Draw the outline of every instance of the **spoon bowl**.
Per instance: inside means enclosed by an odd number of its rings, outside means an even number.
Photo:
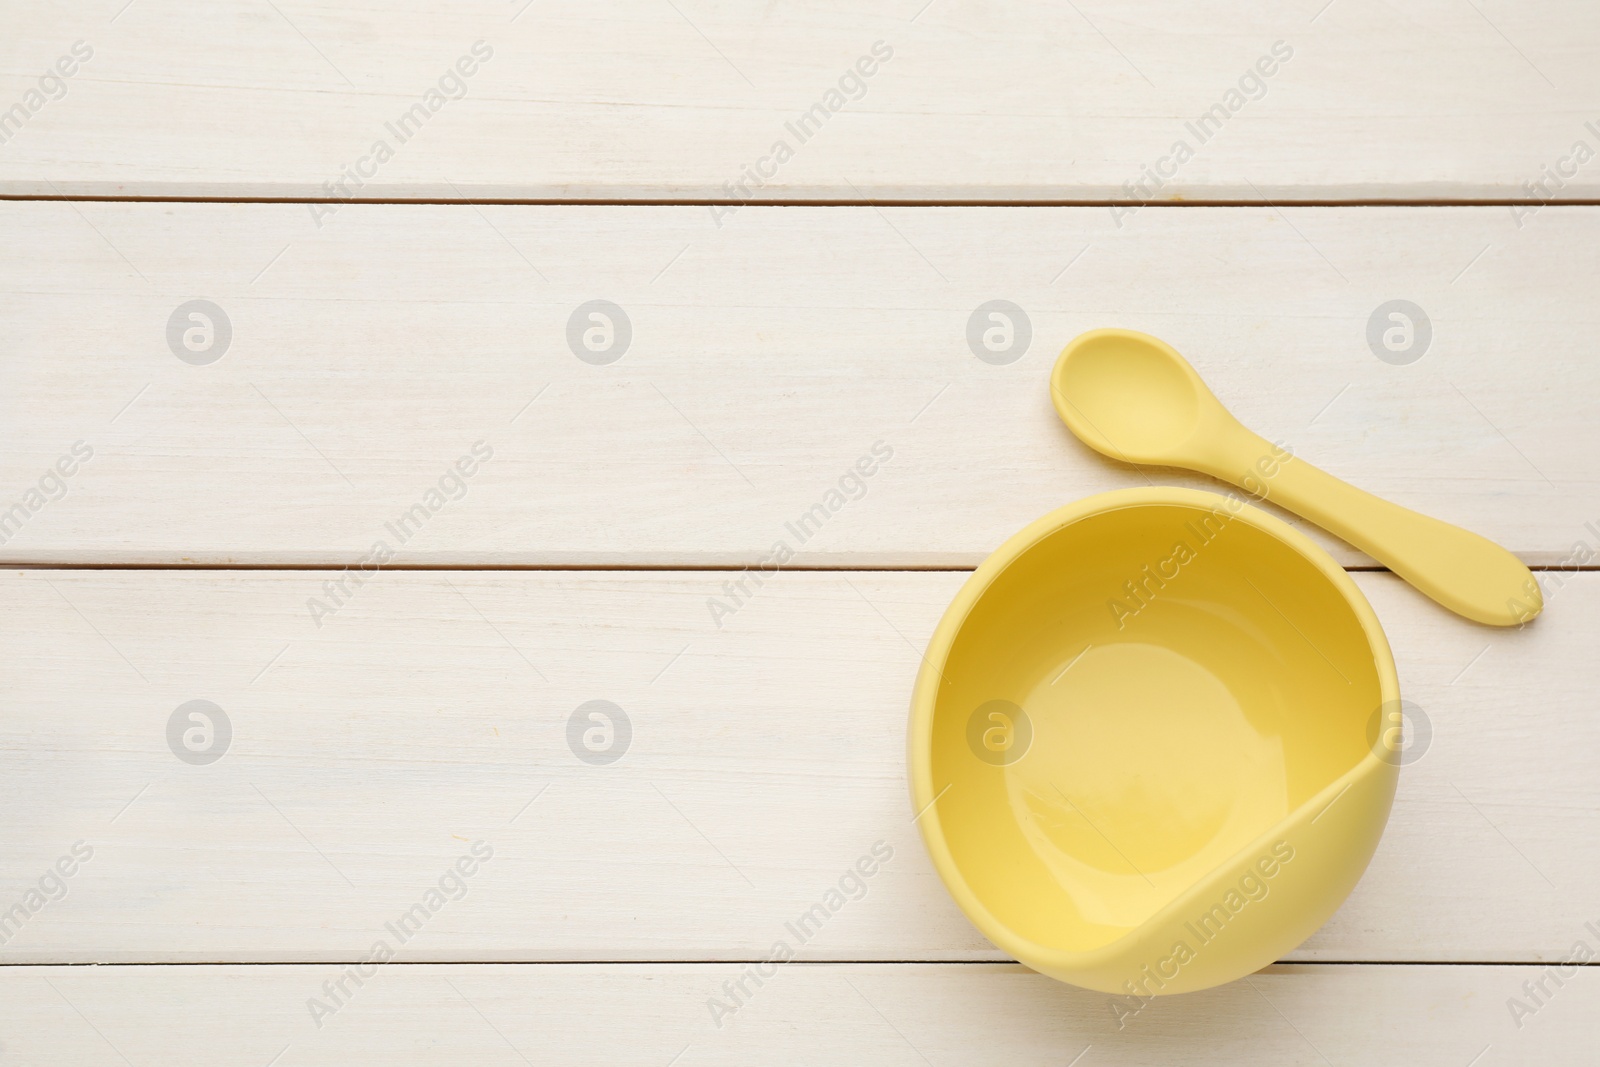
[[[1059,359],[1051,378],[1052,399],[1059,415],[1080,439],[1102,453],[1125,462],[1173,466],[1206,417],[1222,407],[1190,365],[1170,347],[1154,338],[1143,339],[1126,331],[1102,330],[1081,336],[1070,349],[1072,357]]]

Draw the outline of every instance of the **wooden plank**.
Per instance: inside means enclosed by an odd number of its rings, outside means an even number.
[[[1136,12],[1105,2],[1021,9],[979,2],[909,0],[892,11],[817,4],[766,8],[629,0],[595,11],[528,3],[400,4],[103,2],[46,9],[13,1],[3,7],[8,33],[0,106],[21,108],[0,154],[0,193],[33,195],[444,198],[1001,199],[1119,198],[1152,167],[1169,174],[1139,197],[1273,199],[1597,196],[1600,168],[1574,159],[1575,141],[1594,147],[1600,76],[1590,59],[1600,38],[1600,15],[1582,0],[1535,5],[1423,3],[1402,11],[1369,2],[1252,8],[1221,1],[1143,3]],[[39,81],[78,41],[93,54],[68,79]],[[1554,180],[1542,194],[1523,183]]]
[[[1568,975],[1560,987],[1539,967],[1276,966],[1216,990],[1157,1000],[1119,1025],[1109,997],[1063,985],[1014,965],[795,965],[780,968],[717,1027],[706,1005],[743,972],[735,965],[427,965],[378,968],[317,1026],[306,1004],[342,975],[336,966],[234,967],[0,968],[0,985],[7,1002],[6,1051],[22,1062],[131,1063],[432,1064],[443,1047],[458,1061],[489,1065],[533,1063],[683,1065],[776,1063],[973,1064],[1243,1064],[1324,1066],[1329,1063],[1440,1065],[1583,1061],[1600,1020],[1600,995],[1586,974]],[[1540,980],[1552,995],[1517,1027],[1506,1003]]]
[[[401,565],[747,565],[769,558],[782,540],[800,565],[970,566],[1042,511],[1093,492],[1155,479],[1216,487],[1204,478],[1118,468],[1073,440],[1051,410],[1045,382],[1056,352],[1080,330],[1112,324],[1149,330],[1176,344],[1247,425],[1363,487],[1499,540],[1534,564],[1561,565],[1600,523],[1600,490],[1592,464],[1600,427],[1576,398],[1600,392],[1587,282],[1600,270],[1600,208],[1548,208],[1520,232],[1502,208],[1199,209],[1144,212],[1120,231],[1100,209],[747,208],[718,230],[703,208],[347,206],[318,230],[304,205],[0,204],[8,255],[0,265],[0,302],[7,324],[0,387],[0,505],[25,504],[6,529],[0,559],[16,563],[355,564],[383,540]],[[1368,332],[1392,299],[1417,303],[1430,322],[1429,346],[1408,366],[1379,359]],[[1008,299],[1028,317],[1031,341],[1008,365],[982,360],[983,304]],[[579,359],[607,337],[580,309],[599,298],[621,305],[632,328],[628,348],[608,366]],[[200,297],[219,305],[231,331],[226,346],[183,310]],[[390,525],[420,503],[436,509],[402,546]],[[494,455],[467,481],[450,470],[478,441]],[[820,501],[830,514],[820,532],[789,527]],[[1346,565],[1369,562],[1345,545],[1322,538]],[[78,441],[95,453],[80,469],[69,453]]]
[[[406,946],[416,961],[754,960],[878,841],[893,851],[866,889],[799,950],[810,960],[1001,960],[956,910],[927,862],[913,826],[904,777],[904,720],[919,651],[964,574],[785,572],[715,626],[707,600],[723,595],[727,573],[498,572],[379,574],[316,627],[306,604],[325,595],[326,572],[7,571],[0,636],[0,753],[9,801],[0,858],[7,909],[81,841],[94,855],[72,859],[65,898],[43,901],[0,949],[0,962],[315,962],[356,958],[443,878],[452,898]],[[1600,875],[1600,787],[1593,773],[1600,575],[1587,571],[1552,589],[1545,617],[1521,631],[1487,630],[1451,616],[1383,572],[1356,575],[1389,631],[1406,696],[1428,716],[1431,746],[1404,772],[1392,819],[1375,861],[1343,909],[1292,958],[1303,961],[1547,961],[1564,959],[1592,913]],[[598,765],[569,731],[579,707],[611,700],[630,723],[620,760]],[[213,701],[232,727],[224,756],[207,765],[179,758],[193,700]],[[444,877],[480,839],[494,853],[464,880]]]

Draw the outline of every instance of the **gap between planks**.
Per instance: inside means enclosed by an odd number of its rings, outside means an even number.
[[[768,964],[769,958],[706,959],[642,959],[622,958],[595,960],[389,960],[385,967],[592,967],[617,966],[664,967],[729,967]],[[184,968],[223,967],[337,967],[369,962],[363,957],[310,960],[119,961],[115,962],[51,961],[0,962],[0,968],[83,968],[104,969],[165,967]],[[1253,974],[1267,973],[1275,968],[1332,967],[1477,967],[1510,968],[1547,967],[1554,964],[1551,960],[1506,961],[1400,960],[1321,960],[1301,961],[1284,959],[1270,964]],[[1014,959],[963,960],[907,959],[793,959],[783,965],[801,969],[847,966],[882,967],[1014,967],[1037,974]],[[1560,965],[1600,969],[1600,959],[1586,962],[1554,962]]]
[[[738,200],[711,198],[515,198],[495,197],[413,198],[353,197],[349,199],[294,196],[240,196],[49,194],[0,194],[0,202],[56,202],[193,204],[313,204],[326,203],[399,206],[444,206],[461,205],[528,206],[710,207],[717,206],[761,207],[1060,208],[1106,208],[1130,206],[1126,199],[1084,198],[1052,199],[989,199],[979,198],[929,200],[898,198],[782,198]],[[1557,198],[1543,201],[1530,198],[1436,198],[1412,199],[1390,198],[1286,199],[1200,199],[1139,201],[1138,208],[1264,208],[1300,207],[1317,208],[1370,207],[1419,208],[1553,206],[1600,207],[1600,198]]]
[[[710,572],[743,573],[750,567],[727,564],[573,564],[398,564],[382,566],[383,571],[434,572],[579,572],[598,571],[635,572]],[[32,571],[206,571],[210,572],[271,571],[337,572],[347,570],[348,564],[317,564],[243,563],[222,565],[194,563],[37,563],[15,562],[0,559],[0,569]],[[955,573],[973,573],[978,566],[841,564],[807,564],[781,566],[784,572]],[[1525,564],[1531,572],[1576,573],[1600,572],[1600,564],[1569,566]],[[1342,568],[1348,573],[1389,573],[1389,567],[1353,564]]]

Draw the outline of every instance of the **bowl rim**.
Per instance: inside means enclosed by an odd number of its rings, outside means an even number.
[[[1003,542],[967,579],[939,621],[923,654],[913,691],[907,741],[913,819],[942,882],[963,912],[991,941],[1021,962],[1048,971],[1083,971],[1114,961],[1126,952],[1125,943],[1137,943],[1140,931],[1207,889],[1208,879],[1203,877],[1168,901],[1138,925],[1105,944],[1089,950],[1058,949],[1025,938],[997,919],[967,883],[953,857],[941,825],[932,778],[932,723],[943,667],[972,610],[1002,572],[1046,538],[1069,525],[1109,512],[1151,506],[1196,506],[1207,509],[1238,502],[1232,516],[1279,540],[1312,564],[1339,593],[1359,622],[1373,656],[1382,704],[1400,700],[1397,672],[1391,649],[1376,614],[1352,578],[1327,551],[1287,523],[1248,502],[1243,496],[1174,486],[1130,487],[1092,495],[1046,513]],[[1398,766],[1372,751],[1254,841],[1246,844],[1236,855],[1256,849],[1260,841],[1277,834],[1310,806],[1323,804],[1364,774],[1397,773]]]

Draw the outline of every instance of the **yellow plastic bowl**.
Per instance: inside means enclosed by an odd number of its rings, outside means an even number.
[[[933,863],[956,902],[987,938],[1031,968],[1078,986],[1141,997],[1203,989],[1244,976],[1284,956],[1331,916],[1364,872],[1386,823],[1398,777],[1398,680],[1388,643],[1366,598],[1329,555],[1283,522],[1235,498],[1176,487],[1105,493],[1052,512],[1008,540],[965,583],[932,636],[914,691],[908,741],[914,810]]]

